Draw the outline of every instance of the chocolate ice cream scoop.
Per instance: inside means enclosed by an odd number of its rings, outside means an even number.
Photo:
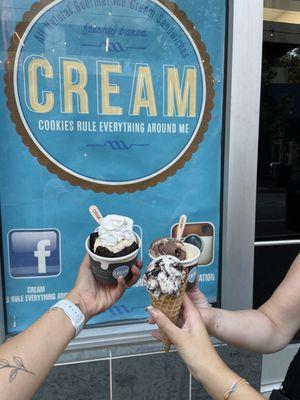
[[[161,255],[170,255],[175,257],[179,259],[180,260],[185,260],[186,256],[186,251],[183,242],[174,238],[160,238],[155,240],[154,240],[150,246],[149,251],[150,255],[153,257],[157,257]]]

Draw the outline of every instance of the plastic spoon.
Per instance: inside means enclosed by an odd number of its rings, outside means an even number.
[[[96,222],[100,225],[103,218],[103,217],[100,211],[97,206],[93,205],[92,204],[89,208],[89,212]]]
[[[179,240],[181,240],[185,227],[187,219],[186,215],[181,215],[181,217],[180,217],[177,229],[176,239]]]

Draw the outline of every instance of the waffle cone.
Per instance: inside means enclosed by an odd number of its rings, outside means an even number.
[[[162,312],[175,324],[177,323],[180,313],[184,294],[186,289],[188,274],[186,270],[185,279],[181,284],[178,296],[170,295],[163,295],[158,299],[156,298],[150,293],[151,298],[153,307],[157,308]],[[159,328],[159,334],[163,343],[165,352],[169,352],[171,344],[172,344],[167,335]]]

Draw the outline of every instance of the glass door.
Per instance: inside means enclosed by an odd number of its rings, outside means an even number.
[[[254,306],[257,307],[269,297],[285,275],[292,261],[300,249],[300,215],[299,211],[300,199],[300,55],[300,1],[283,1],[265,0],[262,78],[260,121],[257,188],[256,231]]]
[[[300,200],[300,114],[300,1],[264,0],[264,27],[260,124],[259,138],[256,217],[254,282],[253,304],[256,309],[269,298],[285,276],[293,260],[300,251],[300,214],[299,210]],[[267,391],[280,385],[285,375],[287,367],[298,347],[300,336],[299,332],[294,339],[295,343],[289,346],[281,352],[263,357],[262,378],[262,391]]]

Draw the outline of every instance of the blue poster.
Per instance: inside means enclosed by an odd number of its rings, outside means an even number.
[[[221,174],[225,28],[226,12],[225,3],[217,0],[61,0],[43,0],[39,2],[8,0],[1,7],[1,23],[2,33],[0,58],[2,127],[0,134],[1,161],[0,182],[3,264],[8,333],[14,333],[24,329],[71,289],[85,251],[85,240],[97,226],[87,211],[91,204],[97,205],[103,215],[114,214],[124,215],[134,219],[135,229],[142,241],[140,255],[145,269],[149,261],[148,248],[155,237],[175,236],[179,218],[183,213],[188,217],[183,239],[200,247],[198,266],[189,274],[192,281],[199,273],[199,286],[211,302],[217,302],[220,238]],[[144,307],[149,304],[149,298],[140,279],[115,306],[92,320],[91,324],[145,319]]]

